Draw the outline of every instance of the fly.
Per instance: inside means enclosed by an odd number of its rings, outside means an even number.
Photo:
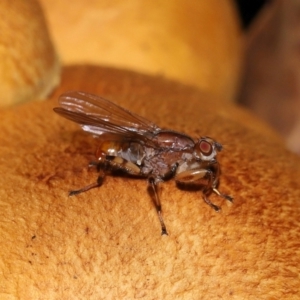
[[[161,129],[153,123],[103,98],[82,92],[68,92],[60,96],[59,101],[60,107],[54,108],[55,112],[64,117],[79,124],[83,130],[99,137],[99,145],[96,151],[96,161],[90,163],[98,168],[99,174],[97,181],[77,190],[70,191],[69,195],[75,195],[89,190],[93,188],[101,186],[106,174],[117,170],[129,175],[146,178],[150,187],[160,223],[162,235],[167,234],[167,230],[162,215],[161,203],[158,193],[158,184],[173,178],[178,184],[196,184],[201,187],[203,198],[206,203],[217,212],[221,208],[210,201],[209,195],[213,192],[230,202],[233,198],[218,191],[218,187],[220,172],[220,166],[217,160],[217,152],[222,151],[222,145],[209,137],[201,137],[195,140],[189,136],[179,132]]]

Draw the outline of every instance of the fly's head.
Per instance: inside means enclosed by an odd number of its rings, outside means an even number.
[[[195,145],[194,150],[194,156],[198,159],[202,161],[209,161],[211,162],[216,161],[217,152],[221,151],[222,149],[222,145],[211,138],[207,137],[201,137],[197,142]]]

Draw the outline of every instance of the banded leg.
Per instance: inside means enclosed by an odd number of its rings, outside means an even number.
[[[139,167],[133,163],[126,160],[120,157],[114,156],[106,156],[102,158],[101,158],[99,162],[92,162],[88,165],[91,167],[96,166],[99,173],[100,173],[98,177],[96,182],[88,185],[82,188],[77,190],[73,190],[69,192],[69,196],[71,196],[76,195],[94,188],[99,187],[101,186],[104,180],[106,173],[110,170],[120,170],[125,172],[125,173],[138,176],[141,175],[141,171]]]
[[[225,199],[226,200],[231,201],[229,202],[233,202],[233,197],[232,197],[229,195],[221,193],[217,188],[213,188],[212,190],[219,196]]]
[[[175,164],[168,166],[170,167],[168,171],[164,174],[161,176],[157,178],[149,176],[148,181],[154,196],[155,205],[160,223],[162,231],[161,230],[161,235],[168,235],[164,221],[162,216],[162,212],[160,199],[158,195],[157,186],[158,188],[158,182],[162,181],[166,181],[169,180],[175,176],[177,168],[178,168],[178,163],[173,163]]]
[[[99,187],[102,185],[106,174],[105,172],[107,168],[107,165],[104,163],[97,163],[97,164],[93,162],[92,165],[90,162],[89,166],[96,166],[98,170],[99,174],[96,182],[95,182],[77,190],[72,190],[69,192],[69,196],[71,196],[76,195],[94,188]]]
[[[157,188],[157,183],[154,177],[149,177],[148,181],[151,188],[153,192],[154,196],[155,205],[160,223],[161,225],[161,235],[168,235],[165,224],[162,216],[161,203],[158,195]]]
[[[188,170],[180,173],[176,175],[175,179],[177,182],[184,183],[197,183],[197,181],[203,180],[207,180],[206,186],[205,187],[203,191],[203,200],[212,208],[217,212],[218,212],[222,209],[221,208],[213,203],[208,197],[211,193],[212,191],[214,192],[219,196],[227,200],[232,202],[233,198],[227,195],[223,194],[219,192],[215,185],[217,185],[217,181],[215,178],[214,174],[211,170],[203,169],[191,169],[193,170]]]

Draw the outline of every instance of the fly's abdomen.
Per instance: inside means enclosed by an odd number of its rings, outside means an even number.
[[[111,157],[118,157],[123,159],[128,162],[132,162],[132,163],[137,165],[141,165],[145,156],[145,152],[144,148],[141,144],[133,142],[115,141],[102,141],[98,147],[96,154],[97,160],[101,160],[108,156]]]
[[[121,149],[121,143],[117,141],[101,141],[96,151],[96,157],[98,160],[102,160],[106,158],[108,156],[117,156]]]
[[[141,165],[144,155],[143,147],[140,144],[121,141],[101,141],[96,153],[96,156],[99,162],[105,163],[109,163],[110,170],[122,170],[128,174],[137,176],[141,176]]]

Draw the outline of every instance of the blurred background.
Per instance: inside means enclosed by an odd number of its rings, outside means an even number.
[[[253,20],[268,0],[254,0],[250,1],[244,0],[235,0],[236,4],[239,14],[243,27],[245,30],[250,25]]]
[[[60,81],[59,73],[62,65],[91,64],[135,71],[150,75],[161,76],[194,86],[213,95],[222,100],[224,104],[231,103],[244,107],[266,123],[280,135],[287,148],[300,155],[300,63],[299,59],[300,39],[300,0],[251,0],[214,0],[208,1],[178,0],[170,2],[161,1],[117,0],[110,1],[94,0],[87,2],[80,0],[69,1],[63,0],[44,0],[12,1],[5,0],[0,3],[0,47],[1,106],[7,106],[37,98],[45,98]]]
[[[245,39],[242,78],[236,100],[265,121],[283,137],[288,148],[292,151],[300,154],[300,63],[299,59],[300,41],[300,0],[248,1],[237,0],[237,4],[243,23]]]

